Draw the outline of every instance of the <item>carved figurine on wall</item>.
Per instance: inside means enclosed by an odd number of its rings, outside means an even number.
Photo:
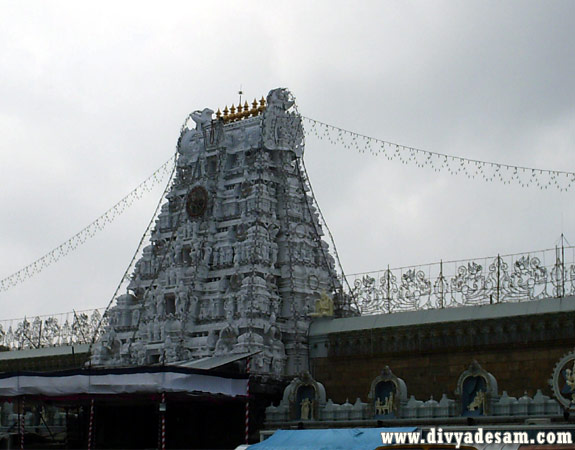
[[[393,407],[394,395],[391,391],[389,395],[382,403],[381,398],[378,397],[375,404],[375,409],[376,415],[387,415],[393,413]]]
[[[482,416],[490,414],[491,403],[494,398],[497,398],[497,381],[494,376],[482,368],[478,362],[474,360],[470,365],[469,368],[460,375],[457,385],[456,394],[460,397],[461,411],[461,416]]]
[[[305,420],[313,420],[314,416],[314,408],[315,404],[314,400],[316,397],[316,390],[312,384],[301,384],[296,391],[295,405],[299,407],[297,412],[299,417],[296,417],[296,419]]]
[[[315,317],[328,317],[334,315],[334,305],[333,301],[326,292],[325,290],[322,290],[320,297],[316,302],[315,307],[315,312],[310,314],[310,316]]]
[[[314,418],[312,416],[313,412],[313,408],[312,410],[313,402],[308,398],[304,398],[300,404],[301,408],[301,414],[300,416],[301,420],[310,420]]]
[[[375,396],[376,398],[374,406],[375,410],[375,416],[378,417],[389,416],[394,414],[395,408],[394,404],[396,387],[392,380],[385,381],[381,381],[375,385]]]
[[[574,360],[572,369],[567,368],[564,375],[566,384],[563,390],[563,394],[571,394],[571,404],[575,403],[575,362]]]
[[[575,349],[565,355],[555,366],[550,383],[555,397],[565,410],[575,412]]]
[[[407,404],[407,387],[404,380],[395,376],[389,366],[385,366],[380,374],[372,380],[368,396],[375,419],[384,419],[394,418],[400,412],[402,405]]]
[[[485,410],[485,392],[483,391],[477,391],[477,392],[472,402],[468,405],[467,409],[470,411],[480,410],[483,411]]]

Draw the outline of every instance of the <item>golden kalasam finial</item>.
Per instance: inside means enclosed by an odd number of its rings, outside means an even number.
[[[241,100],[237,107],[233,103],[229,109],[227,105],[221,112],[218,108],[216,115],[216,119],[223,119],[224,123],[234,122],[251,117],[254,117],[262,113],[266,107],[266,102],[263,96],[259,101],[255,99],[252,103],[251,110],[249,104],[246,100],[242,106]]]
[[[258,115],[258,103],[256,99],[254,97],[254,101],[252,103],[251,115],[255,117],[256,116]]]

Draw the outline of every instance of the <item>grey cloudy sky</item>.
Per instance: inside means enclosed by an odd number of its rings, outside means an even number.
[[[291,88],[304,115],[364,134],[438,152],[526,166],[575,171],[575,3],[566,1],[421,1],[157,2],[0,1],[0,278],[8,276],[75,234],[141,182],[174,152],[181,124],[190,111],[207,107],[215,109],[235,101],[240,84],[248,98],[260,97],[276,86]],[[334,235],[345,270],[351,273],[381,268],[526,251],[552,247],[562,232],[575,244],[575,193],[482,182],[406,165],[307,138],[305,160],[317,198]],[[106,306],[134,252],[161,193],[161,186],[78,250],[24,284],[0,294],[0,319]]]

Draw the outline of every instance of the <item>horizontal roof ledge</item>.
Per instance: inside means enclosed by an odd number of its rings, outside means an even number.
[[[374,329],[454,322],[485,320],[507,318],[531,315],[561,313],[575,310],[575,295],[562,298],[548,298],[539,300],[517,303],[503,303],[474,306],[455,307],[442,309],[429,309],[425,310],[373,315],[335,319],[322,318],[314,321],[310,327],[310,337],[344,332],[348,332],[369,329]]]

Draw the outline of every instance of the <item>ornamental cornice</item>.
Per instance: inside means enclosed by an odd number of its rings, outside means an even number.
[[[512,317],[505,317],[473,321],[452,322],[369,329],[328,334],[329,345],[328,356],[347,356],[377,353],[400,353],[416,351],[442,351],[452,348],[472,348],[508,345],[534,345],[560,340],[575,340],[575,311]]]

